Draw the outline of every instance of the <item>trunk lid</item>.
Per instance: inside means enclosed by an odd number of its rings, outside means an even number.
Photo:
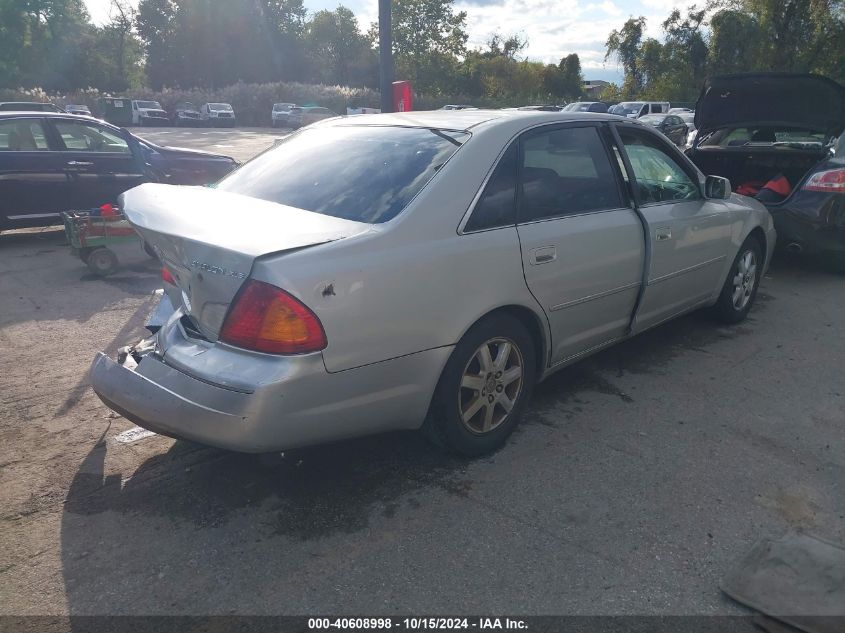
[[[748,73],[712,77],[706,80],[696,106],[695,123],[700,138],[717,128],[774,125],[795,127],[815,130],[835,136],[845,130],[845,87],[830,79],[819,75],[790,73]]]
[[[301,249],[363,233],[371,228],[369,224],[342,219],[232,193],[201,187],[190,187],[156,184],[144,184],[124,193],[119,200],[119,205],[129,221],[175,276],[179,296],[173,306],[183,308],[209,340],[216,340],[231,301],[251,271],[254,260],[263,255]]]

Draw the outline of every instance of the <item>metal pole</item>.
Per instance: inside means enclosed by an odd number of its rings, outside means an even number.
[[[393,69],[391,19],[391,0],[379,0],[379,61],[380,83],[380,99],[382,112],[393,112],[392,85],[394,73]]]

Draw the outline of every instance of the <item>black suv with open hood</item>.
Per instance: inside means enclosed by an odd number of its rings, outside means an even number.
[[[781,244],[794,251],[833,252],[845,253],[845,93],[845,87],[828,78],[819,75],[782,73],[750,73],[714,77],[706,81],[696,106],[695,123],[698,132],[694,145],[687,153],[703,172],[728,177],[735,192],[755,197],[766,205],[772,214]]]

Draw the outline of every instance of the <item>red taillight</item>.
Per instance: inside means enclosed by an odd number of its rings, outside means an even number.
[[[223,324],[219,337],[220,341],[236,346],[260,352],[278,354],[298,354],[318,351],[325,348],[327,344],[325,333],[319,320],[313,312],[301,302],[281,289],[262,281],[250,280],[241,288]]]
[[[809,178],[802,188],[803,190],[810,191],[830,193],[845,193],[845,169],[834,169],[815,173]]]
[[[176,281],[174,277],[167,267],[162,267],[161,272],[161,277],[164,282],[172,285],[176,285]]]

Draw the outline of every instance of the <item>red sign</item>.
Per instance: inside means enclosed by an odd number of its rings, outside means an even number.
[[[413,109],[411,85],[411,81],[396,81],[392,83],[393,93],[393,104],[395,112],[403,112],[410,111]]]

